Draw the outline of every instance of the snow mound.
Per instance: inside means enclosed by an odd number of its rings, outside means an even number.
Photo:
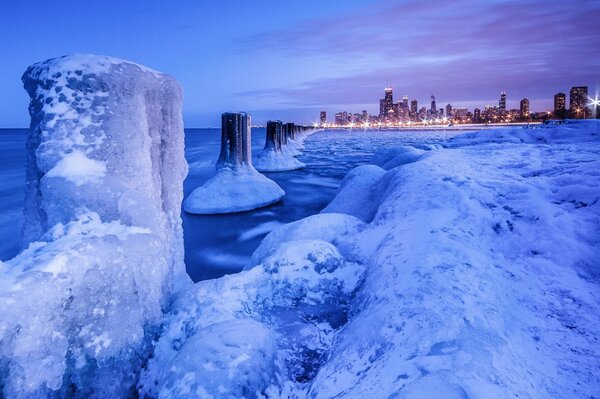
[[[227,167],[218,169],[214,176],[203,185],[192,192],[185,200],[183,206],[186,212],[197,214],[215,214],[240,212],[268,206],[281,200],[285,193],[277,184],[260,173],[251,167],[231,168]]]
[[[334,334],[334,343],[305,395],[313,398],[350,397],[462,398],[473,397],[569,398],[594,396],[598,390],[600,339],[597,327],[600,323],[597,261],[600,257],[600,138],[597,120],[535,129],[484,131],[455,139],[453,148],[431,151],[427,157],[388,172],[389,181],[372,222],[367,227],[346,239],[364,243],[356,246],[366,261],[365,279],[352,301],[349,322]]]
[[[253,159],[253,166],[260,172],[277,172],[294,170],[299,169],[306,165],[296,159],[283,149],[288,147],[283,145],[281,152],[267,150],[263,150],[258,156]]]
[[[166,371],[158,389],[160,399],[207,398],[227,397],[231,398],[260,397],[262,392],[269,386],[275,383],[279,366],[276,358],[275,335],[265,325],[251,319],[239,319],[213,324],[194,335],[181,347],[170,368]]]
[[[183,239],[180,215],[183,182],[187,169],[183,154],[183,125],[181,115],[181,88],[174,79],[135,64],[103,56],[73,55],[45,61],[29,67],[23,76],[23,83],[30,96],[31,129],[28,139],[27,187],[25,208],[24,251],[0,267],[0,386],[4,397],[125,397],[136,383],[140,368],[150,353],[150,342],[157,333],[173,290],[188,284],[183,263]]]
[[[203,281],[179,295],[166,321],[164,332],[156,344],[154,355],[143,373],[139,388],[142,395],[171,397],[188,392],[201,392],[198,381],[203,381],[202,389],[212,392],[220,388],[236,397],[242,392],[249,397],[287,397],[313,377],[332,343],[333,333],[344,325],[347,318],[348,306],[364,275],[364,266],[346,259],[335,245],[324,240],[335,228],[340,236],[347,229],[356,229],[361,223],[349,215],[318,215],[320,219],[332,221],[337,225],[322,223],[325,228],[313,230],[310,224],[283,226],[273,231],[269,236],[279,237],[293,230],[299,232],[277,242],[252,269],[213,280]],[[223,361],[215,359],[217,353],[224,354],[225,358],[244,359],[219,366]],[[227,339],[220,339],[222,329],[227,330]]]
[[[366,222],[370,222],[376,213],[383,190],[385,190],[385,184],[380,184],[385,174],[385,170],[375,165],[365,165],[356,168],[349,172],[344,179],[336,196],[320,213],[343,213],[354,216]]]
[[[458,147],[490,143],[501,144],[560,144],[579,143],[591,141],[597,141],[600,134],[600,120],[565,120],[563,124],[558,125],[554,124],[548,124],[477,131],[464,134],[451,139],[447,146],[451,148]]]
[[[375,165],[379,166],[385,170],[389,170],[402,165],[415,162],[422,158],[426,151],[409,146],[405,146],[403,147],[396,147],[379,150],[373,157],[371,162]]]

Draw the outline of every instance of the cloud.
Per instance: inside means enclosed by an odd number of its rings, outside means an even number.
[[[334,18],[312,20],[287,28],[253,35],[243,43],[256,51],[283,55],[291,63],[298,59],[312,59],[316,70],[323,70],[323,77],[310,76],[301,83],[290,87],[250,91],[241,94],[277,102],[281,106],[316,106],[330,104],[352,104],[378,100],[384,80],[391,80],[394,86],[413,97],[426,98],[431,92],[450,101],[465,101],[481,98],[494,98],[502,88],[522,97],[550,98],[556,90],[566,91],[572,85],[587,84],[592,85],[597,81],[600,68],[600,24],[596,21],[600,11],[600,1],[559,2],[536,1],[410,1],[391,3],[387,1],[372,3],[366,8]],[[302,75],[302,70],[293,72]]]

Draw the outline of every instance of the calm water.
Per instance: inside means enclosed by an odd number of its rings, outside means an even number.
[[[348,171],[357,166],[368,163],[372,155],[379,149],[398,145],[440,142],[460,132],[455,130],[447,131],[327,131],[314,134],[306,140],[304,154],[297,158],[308,166],[298,171],[265,174],[283,188],[287,195],[282,202],[258,210],[228,215],[202,216],[183,213],[183,220],[187,270],[193,280],[197,281],[237,272],[244,267],[264,236],[275,227],[319,212],[334,196],[341,181]],[[19,240],[22,221],[22,207],[24,190],[26,153],[25,149],[26,129],[0,129],[0,189],[2,201],[0,208],[0,259],[6,260],[16,255],[19,249]],[[220,129],[186,129],[186,157],[190,167],[189,175],[184,183],[184,196],[188,194],[211,177],[214,170],[214,163],[219,153]],[[253,153],[261,150],[264,143],[265,129],[252,129]]]

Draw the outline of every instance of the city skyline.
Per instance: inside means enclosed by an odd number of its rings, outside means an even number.
[[[27,127],[27,100],[20,78],[26,67],[33,63],[65,54],[84,53],[106,54],[134,61],[168,73],[180,81],[185,89],[184,119],[188,127],[217,126],[221,112],[239,110],[250,112],[257,124],[273,118],[309,123],[321,109],[365,109],[374,114],[378,105],[368,101],[377,96],[387,80],[403,92],[423,94],[422,103],[433,93],[445,104],[449,98],[455,106],[469,108],[496,101],[498,89],[509,92],[507,108],[518,108],[520,98],[528,97],[533,109],[552,109],[554,93],[565,92],[564,82],[588,86],[591,94],[600,87],[599,26],[594,15],[600,14],[600,1],[584,0],[575,5],[561,2],[492,0],[488,2],[457,1],[447,2],[349,0],[342,3],[313,1],[197,2],[193,3],[148,1],[141,4],[110,0],[92,5],[70,0],[52,3],[40,0],[21,2],[9,0],[0,5],[0,23],[4,30],[0,50],[4,57],[0,69],[0,127]]]
[[[597,109],[600,105],[598,92],[590,93],[588,86],[572,86],[569,91],[569,103],[565,93],[559,92],[553,96],[553,107],[542,110],[537,110],[532,107],[530,99],[526,97],[512,101],[518,103],[518,107],[509,107],[508,94],[505,90],[500,91],[496,104],[490,103],[472,108],[457,106],[450,102],[438,102],[434,94],[430,94],[430,102],[420,102],[415,98],[409,100],[409,96],[404,93],[401,100],[394,101],[393,87],[384,87],[384,95],[379,101],[379,111],[375,116],[366,109],[356,112],[346,110],[334,112],[334,123],[329,123],[327,110],[320,111],[317,123],[321,125],[347,126],[376,124],[380,126],[401,123],[444,123],[448,122],[469,123],[519,122],[537,120],[544,120],[551,117],[563,119],[568,117],[579,118],[598,117]]]

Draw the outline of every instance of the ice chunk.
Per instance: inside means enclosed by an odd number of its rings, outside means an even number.
[[[372,163],[386,170],[389,170],[399,166],[417,161],[424,155],[425,151],[411,146],[406,146],[402,147],[396,147],[379,150],[373,157]]]
[[[278,202],[286,193],[274,182],[258,172],[252,165],[250,140],[251,134],[250,117],[243,113],[223,113],[222,118],[222,136],[221,153],[217,165],[215,175],[200,187],[195,189],[184,201],[184,210],[190,213],[199,214],[209,214],[232,213],[250,210],[262,207]]]
[[[0,266],[0,383],[5,397],[125,397],[136,383],[139,371],[149,354],[150,343],[157,332],[175,286],[184,287],[188,282],[183,263],[183,240],[180,213],[182,185],[187,169],[183,154],[182,92],[178,83],[170,77],[129,62],[103,56],[71,55],[42,62],[29,67],[22,78],[30,97],[31,128],[28,140],[27,188],[25,210],[24,252]]]

